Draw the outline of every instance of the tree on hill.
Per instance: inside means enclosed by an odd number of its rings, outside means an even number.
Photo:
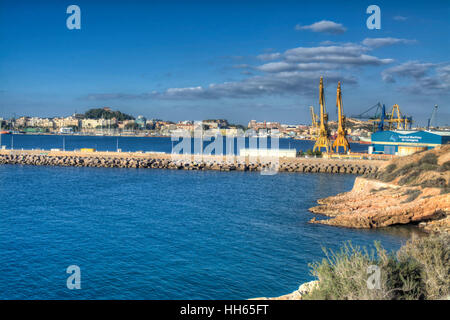
[[[85,117],[91,119],[109,119],[116,118],[118,122],[119,121],[129,120],[133,120],[135,119],[133,116],[123,113],[119,111],[113,111],[108,108],[94,108],[85,112]]]

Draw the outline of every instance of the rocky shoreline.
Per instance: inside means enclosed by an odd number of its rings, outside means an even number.
[[[392,184],[375,181],[361,177],[357,177],[352,191],[335,196],[319,200],[319,205],[311,208],[309,211],[332,218],[319,220],[314,218],[309,222],[321,224],[353,228],[378,228],[401,224],[413,224],[425,223],[439,219],[445,218],[450,209],[450,198],[448,194],[440,194],[441,190],[438,188],[426,188],[426,190],[422,190],[418,187],[400,187]],[[408,198],[417,192],[421,194],[415,199],[408,202]]]
[[[314,281],[307,282],[300,285],[299,288],[291,293],[277,297],[261,297],[249,299],[250,300],[302,300],[304,296],[319,286],[319,281],[317,280],[312,280]]]
[[[392,160],[383,167],[374,175],[370,174],[356,178],[353,189],[348,192],[318,200],[318,206],[310,208],[311,212],[325,216],[330,219],[311,219],[311,223],[353,228],[377,228],[395,225],[416,224],[424,230],[431,232],[450,232],[450,195],[449,190],[450,172],[449,168],[450,162],[450,145],[441,148],[407,157]]]
[[[151,168],[181,170],[205,170],[228,171],[259,171],[273,169],[274,163],[270,160],[250,161],[244,157],[233,157],[232,161],[221,156],[209,156],[199,159],[198,157],[174,156],[166,154],[110,153],[101,153],[83,154],[79,152],[51,152],[45,153],[34,151],[25,151],[9,152],[1,151],[0,156],[0,164],[11,164],[45,166],[103,167],[110,168]],[[276,170],[283,172],[328,173],[368,174],[376,172],[380,164],[381,160],[355,160],[351,161],[307,158],[280,158]]]

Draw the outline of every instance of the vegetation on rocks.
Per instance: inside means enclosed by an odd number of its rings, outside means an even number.
[[[406,199],[401,203],[406,203],[410,202],[414,200],[422,193],[421,190],[413,189],[411,189],[404,193],[404,195],[408,195],[407,199]]]
[[[448,161],[444,162],[439,168],[438,171],[441,172],[450,171],[450,161]]]
[[[450,171],[450,161],[446,161],[439,165],[439,157],[433,151],[424,153],[419,159],[400,165],[394,162],[389,164],[385,168],[374,173],[367,174],[366,177],[379,180],[385,182],[392,182],[396,181],[399,186],[419,186],[425,188],[437,188],[448,189],[448,184],[446,179],[441,175]]]
[[[391,300],[434,299],[447,299],[450,294],[450,235],[441,234],[411,239],[395,253],[388,253],[379,243],[375,243],[375,250],[369,251],[365,248],[356,247],[347,242],[338,252],[325,250],[327,257],[320,262],[310,264],[311,273],[319,279],[319,285],[312,291],[302,297],[302,299],[317,300],[327,299],[338,300],[358,300],[362,299]],[[368,286],[372,274],[374,265],[380,269],[379,286]]]
[[[115,118],[119,121],[130,120],[134,120],[134,117],[130,115],[123,113],[119,111],[113,111],[108,109],[102,108],[95,108],[89,110],[85,112],[84,116],[87,118],[92,119],[110,119]]]

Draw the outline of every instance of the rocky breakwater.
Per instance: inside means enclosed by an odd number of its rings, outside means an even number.
[[[309,210],[314,213],[331,217],[328,219],[318,219],[314,218],[309,222],[329,225],[356,228],[375,228],[403,224],[417,224],[426,231],[445,232],[450,232],[450,195],[449,191],[450,171],[450,145],[405,157],[395,159],[387,163],[376,172],[367,174],[356,178],[353,189],[349,192],[318,200],[318,205]]]
[[[270,160],[250,161],[244,157],[233,157],[232,161],[222,156],[206,156],[200,159],[196,157],[174,156],[167,154],[120,153],[97,152],[86,154],[79,152],[52,152],[26,151],[8,152],[2,151],[0,155],[0,164],[13,164],[47,166],[105,167],[110,168],[152,168],[182,170],[205,170],[228,171],[257,171],[274,169],[281,172],[329,173],[369,174],[377,171],[380,161],[360,160],[354,160],[350,161],[308,158],[282,158],[276,163]]]

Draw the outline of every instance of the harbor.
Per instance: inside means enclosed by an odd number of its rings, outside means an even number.
[[[308,306],[317,313],[315,300],[372,301],[450,300],[450,63],[445,39],[449,38],[448,0],[401,3],[383,0],[375,4],[332,1],[112,1],[82,1],[72,4],[54,1],[5,1],[1,1],[0,75],[0,300],[39,300],[60,302],[67,300],[106,301],[122,305],[121,300],[152,300],[150,311],[169,319],[283,319],[292,314],[303,314]],[[351,313],[331,302],[334,312]],[[415,309],[398,307],[403,316]],[[303,300],[281,303],[272,300]]]

